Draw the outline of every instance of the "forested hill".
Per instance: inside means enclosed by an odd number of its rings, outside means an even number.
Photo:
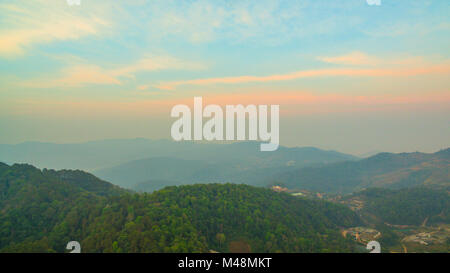
[[[377,189],[371,189],[365,190],[347,197],[349,199],[359,199],[364,203],[363,212],[373,215],[378,219],[385,223],[400,225],[407,225],[436,224],[443,223],[450,224],[450,195],[448,191],[436,190],[420,187],[419,188],[403,189],[399,190]]]
[[[362,160],[333,163],[324,166],[300,168],[292,171],[281,173],[276,176],[277,181],[282,182],[290,188],[297,189],[304,189],[323,192],[349,193],[372,187],[380,187],[394,189],[407,188],[419,186],[425,186],[438,189],[445,189],[450,187],[450,148],[432,154],[420,153],[402,153],[398,154],[386,153],[382,153]]]
[[[343,238],[338,231],[340,227],[357,226],[360,220],[349,208],[323,201],[306,200],[266,189],[244,185],[226,184],[216,184],[169,187],[151,194],[133,194],[117,188],[106,182],[98,180],[84,173],[66,171],[59,172],[37,169],[29,165],[18,165],[8,166],[0,163],[0,252],[64,252],[67,242],[74,240],[80,241],[83,252],[206,252],[212,249],[222,252],[330,252],[353,251],[353,243]],[[109,184],[111,191],[104,189]]]
[[[35,240],[47,235],[55,225],[59,223],[71,212],[73,208],[82,205],[86,210],[95,205],[101,195],[106,196],[119,195],[127,192],[118,187],[95,178],[86,173],[77,171],[57,171],[40,170],[30,165],[24,164],[15,164],[11,166],[0,163],[0,248],[14,242],[20,242],[26,239]]]
[[[124,193],[126,191],[119,187],[108,182],[101,180],[95,176],[89,173],[79,170],[63,170],[57,171],[44,169],[44,173],[54,176],[58,178],[62,181],[66,182],[90,192],[94,193],[98,195],[106,196],[117,195]]]

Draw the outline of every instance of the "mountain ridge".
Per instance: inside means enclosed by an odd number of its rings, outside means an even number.
[[[325,192],[348,193],[364,189],[370,187],[386,187],[401,188],[410,186],[425,185],[445,188],[450,186],[450,148],[446,148],[435,153],[421,153],[417,152],[411,153],[380,153],[371,157],[355,161],[350,161],[333,163],[323,166],[298,168],[292,171],[278,174],[277,179],[292,188],[299,188]]]
[[[0,144],[0,160],[9,164],[18,163],[29,163],[41,168],[64,169],[81,169],[87,171],[92,171],[116,166],[130,161],[161,156],[212,161],[217,161],[218,157],[225,157],[234,160],[239,160],[242,156],[264,158],[268,156],[259,151],[259,142],[248,141],[228,143],[199,143],[191,141],[177,142],[166,139],[154,140],[142,138],[135,139],[115,139],[63,144],[39,142],[26,142],[18,144]],[[348,160],[357,159],[357,157],[350,155],[333,151],[318,150],[313,151],[320,153],[324,152],[338,160]],[[308,147],[291,148],[280,146],[278,150],[270,153],[281,154],[288,154],[290,150],[296,153],[306,153],[311,151]]]

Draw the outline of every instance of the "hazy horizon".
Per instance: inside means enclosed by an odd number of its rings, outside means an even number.
[[[411,153],[415,152],[426,153],[435,153],[449,148],[450,146],[444,146],[440,148],[433,150],[419,150],[399,151],[377,150],[372,150],[364,152],[358,153],[354,153],[341,150],[333,148],[308,145],[286,145],[280,144],[280,147],[295,148],[315,148],[326,151],[335,151],[340,153],[347,154],[363,158],[378,154],[379,153]],[[60,145],[69,144],[67,145],[76,144],[83,144],[99,142],[118,141],[130,141],[137,140],[156,141],[160,141],[177,142],[169,138],[156,138],[154,139],[142,137],[136,137],[132,138],[115,138],[95,139],[79,141],[70,141],[64,142],[50,141],[30,140],[13,143],[0,143],[0,145],[17,145],[29,143],[56,144]],[[260,141],[251,141],[249,140],[243,141],[196,141],[185,141],[189,143],[206,144],[220,144],[224,145],[242,142],[262,142]]]

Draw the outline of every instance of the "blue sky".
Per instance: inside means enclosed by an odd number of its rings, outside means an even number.
[[[281,104],[281,144],[292,146],[314,146],[356,153],[374,150],[403,151],[431,151],[448,146],[450,106],[450,63],[449,59],[450,37],[450,2],[445,0],[425,1],[382,0],[380,7],[368,5],[365,0],[319,1],[146,1],[142,0],[120,1],[81,0],[81,6],[69,6],[65,0],[2,1],[0,6],[0,126],[4,128],[0,136],[0,143],[16,143],[29,140],[64,142],[82,141],[105,138],[140,137],[169,138],[170,108],[176,103],[191,101],[193,96],[203,96],[213,103],[223,102]],[[338,130],[341,136],[329,136]],[[422,126],[416,120],[427,124]]]

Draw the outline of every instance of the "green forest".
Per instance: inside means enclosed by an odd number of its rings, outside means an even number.
[[[429,224],[434,224],[441,223],[450,224],[450,198],[448,192],[440,190],[435,190],[423,187],[417,187],[408,189],[396,190],[391,190],[378,188],[365,190],[353,195],[360,197],[365,201],[365,211],[376,216],[384,222],[399,225],[420,225],[425,221]]]
[[[346,207],[325,201],[297,198],[284,193],[278,193],[266,188],[232,184],[200,184],[167,188],[151,193],[134,193],[120,188],[82,171],[66,171],[40,170],[30,165],[22,164],[7,165],[0,163],[0,248],[0,252],[66,252],[66,243],[73,240],[81,242],[82,252],[207,252],[212,250],[222,252],[354,252],[354,243],[340,235],[339,228],[359,225],[360,220],[356,214]]]

